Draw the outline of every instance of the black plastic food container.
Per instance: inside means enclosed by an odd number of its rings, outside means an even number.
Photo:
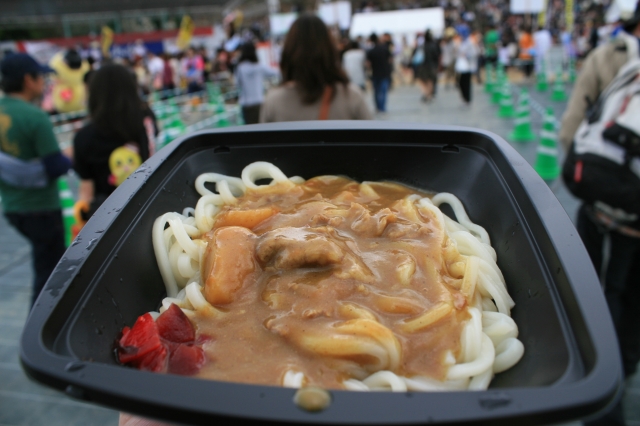
[[[77,398],[150,417],[187,424],[209,424],[224,420],[341,424],[541,424],[588,416],[611,404],[621,386],[621,369],[614,330],[594,269],[573,225],[550,189],[515,150],[496,135],[474,129],[371,122],[303,122],[239,127],[197,133],[175,141],[155,155],[117,189],[84,228],[54,271],[29,318],[22,338],[21,357],[24,368],[32,378]],[[254,161],[271,161],[287,175],[307,178],[325,174],[343,174],[358,180],[390,180],[437,192],[451,192],[461,199],[471,219],[487,229],[516,307],[512,312],[525,347],[524,358],[512,369],[497,375],[487,392],[396,393],[331,391],[332,401],[328,408],[318,413],[304,412],[293,403],[294,389],[247,385],[144,372],[117,365],[113,353],[114,341],[125,324],[131,326],[139,315],[157,308],[165,292],[152,247],[151,231],[154,220],[163,213],[195,206],[198,196],[193,183],[198,174],[210,171],[238,177],[244,167]]]

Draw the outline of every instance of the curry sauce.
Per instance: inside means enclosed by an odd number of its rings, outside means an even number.
[[[458,252],[448,244],[445,232],[427,212],[416,208],[411,195],[428,196],[413,189],[394,183],[358,183],[346,178],[327,176],[311,179],[301,185],[274,184],[259,191],[248,190],[235,205],[225,206],[216,217],[213,229],[202,237],[207,246],[200,264],[205,297],[217,310],[215,314],[198,313],[192,317],[208,360],[198,374],[201,378],[257,384],[281,385],[287,371],[303,372],[306,384],[329,388],[342,388],[341,382],[350,378],[362,379],[377,371],[388,370],[403,376],[420,376],[444,380],[451,362],[460,353],[460,334],[467,318],[466,300],[452,283],[461,280],[450,266]]]

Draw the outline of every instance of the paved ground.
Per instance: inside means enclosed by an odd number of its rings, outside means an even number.
[[[30,254],[28,244],[6,222],[0,215],[0,307],[0,323],[3,327],[3,332],[0,336],[0,426],[18,425],[51,426],[83,425],[92,426],[116,426],[118,413],[108,409],[75,401],[57,392],[41,386],[28,380],[20,368],[18,358],[20,333],[27,316],[32,275],[30,267]],[[455,90],[441,87],[436,101],[430,104],[422,104],[416,87],[399,86],[390,94],[389,112],[375,117],[381,120],[461,125],[482,128],[505,137],[512,129],[511,121],[496,118],[497,108],[489,103],[488,96],[477,86],[474,91],[474,100],[470,107],[463,106]],[[625,399],[628,425],[640,426],[640,377],[636,376],[629,381]],[[577,204],[558,180],[550,185],[569,215],[574,218]],[[514,145],[527,161],[533,164],[535,160],[535,143]],[[539,94],[534,92],[531,97],[542,105],[552,105],[548,100],[549,93]],[[534,112],[532,116],[534,131],[538,132],[543,118]],[[554,109],[559,113],[564,109],[564,104],[555,104]],[[581,424],[575,421],[572,426]]]

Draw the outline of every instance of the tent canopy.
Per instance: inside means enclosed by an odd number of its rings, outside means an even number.
[[[350,32],[350,37],[355,37],[360,36],[367,37],[373,33],[379,34],[388,33],[396,36],[401,35],[408,35],[413,37],[417,33],[423,33],[429,28],[435,37],[441,37],[444,30],[444,12],[442,8],[435,8],[414,9],[382,12],[360,13],[353,15]]]

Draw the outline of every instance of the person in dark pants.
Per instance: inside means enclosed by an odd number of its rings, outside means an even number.
[[[636,372],[637,366],[640,361],[640,310],[637,305],[640,300],[640,286],[637,280],[640,273],[640,231],[633,228],[621,228],[614,230],[606,227],[598,217],[597,211],[591,206],[583,204],[578,213],[577,229],[599,276],[604,272],[604,293],[614,324],[620,347],[625,378],[629,378]],[[626,425],[621,401],[609,412],[604,417],[584,424],[589,426],[612,425]],[[609,253],[603,256],[603,246],[610,247]],[[607,238],[609,242],[605,244]]]
[[[53,270],[62,256],[66,249],[64,242],[64,230],[61,210],[46,211],[25,213],[5,213],[7,220],[22,235],[29,240],[32,250],[33,267],[35,275],[32,290],[31,305],[33,305]]]
[[[31,244],[34,273],[32,306],[53,270],[65,251],[63,223],[56,179],[67,172],[72,164],[68,158],[60,152],[48,115],[31,103],[41,97],[44,89],[44,74],[53,70],[40,65],[27,54],[14,54],[6,57],[0,65],[2,77],[2,87],[6,96],[0,100],[0,194],[2,198],[4,213],[8,220]]]
[[[614,231],[604,226],[598,219],[592,207],[583,204],[579,210],[577,228],[595,268],[599,275],[604,271],[605,277],[604,292],[619,340],[625,376],[629,377],[635,373],[640,359],[640,309],[637,309],[637,304],[640,299],[640,286],[637,281],[640,273],[640,231],[630,228],[622,228],[618,231]],[[602,249],[606,238],[610,239],[610,249],[606,265]]]
[[[372,34],[370,38],[371,42],[374,43],[374,47],[367,52],[367,60],[372,72],[372,82],[374,90],[374,100],[377,112],[386,112],[386,106],[387,94],[390,87],[392,66],[392,56],[388,46],[384,43],[380,43],[376,34]]]
[[[463,40],[458,49],[455,66],[455,70],[458,75],[458,83],[464,103],[468,106],[471,102],[471,77],[477,71],[478,50],[477,46],[470,36],[470,30],[465,24],[457,28],[458,33]]]
[[[459,74],[458,82],[462,97],[465,103],[466,104],[470,104],[471,100],[471,80],[472,74],[469,72],[463,72]]]

